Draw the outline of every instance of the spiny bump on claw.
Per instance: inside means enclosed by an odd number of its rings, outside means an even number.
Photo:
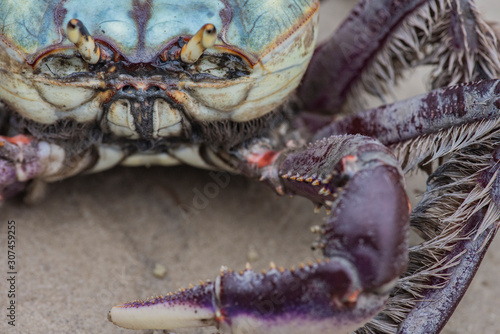
[[[101,51],[99,45],[97,45],[92,37],[82,22],[77,19],[71,19],[67,25],[67,37],[69,41],[75,44],[80,54],[85,61],[91,64],[96,64],[100,59],[101,55]]]
[[[320,233],[322,229],[321,230],[321,226],[317,225],[313,226],[310,229],[312,233]]]
[[[325,244],[322,242],[318,241],[314,241],[311,247],[313,251],[314,250],[319,249],[323,249],[325,248]]]
[[[285,194],[284,190],[282,186],[278,186],[274,189],[276,189],[276,191],[279,195],[283,195]]]
[[[201,56],[205,50],[214,46],[217,36],[216,27],[212,24],[205,24],[189,41],[189,42],[182,47],[181,52],[181,60],[185,63],[191,64],[196,62]]]

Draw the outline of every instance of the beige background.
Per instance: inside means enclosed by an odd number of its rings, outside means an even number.
[[[287,266],[319,256],[308,249],[315,236],[308,232],[311,225],[320,224],[325,214],[313,215],[310,202],[299,198],[279,198],[259,183],[231,175],[227,187],[213,187],[213,180],[207,172],[182,166],[173,168],[119,168],[100,174],[82,176],[51,185],[46,200],[35,206],[26,206],[18,200],[9,201],[0,210],[0,231],[0,333],[134,333],[114,326],[106,320],[107,310],[116,303],[165,293],[201,279],[214,279],[221,265],[242,269],[250,254],[256,258],[252,264],[255,269],[266,268],[271,259],[279,265]],[[500,241],[496,240],[491,247],[480,270],[466,296],[443,333],[500,333],[500,319],[496,320],[500,307],[500,286],[497,281],[500,258]],[[6,282],[3,278],[6,271],[6,223],[16,219],[17,235],[17,320],[15,329],[6,325]],[[353,1],[333,0],[321,10],[323,31],[331,30],[346,14]],[[414,95],[423,88],[419,74],[410,77],[402,90],[402,95]],[[500,3],[494,0],[482,0],[479,7],[493,20],[500,12]],[[196,193],[212,189],[214,197],[206,199],[206,207],[200,210],[193,209]],[[162,264],[169,272],[160,280],[152,274],[155,264]]]

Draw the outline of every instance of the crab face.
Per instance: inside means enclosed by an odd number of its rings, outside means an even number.
[[[288,1],[269,2],[247,1],[243,7],[238,1],[183,1],[165,0],[152,2],[136,0],[125,3],[118,1],[97,2],[83,5],[77,0],[48,5],[44,11],[39,9],[45,2],[32,0],[21,10],[14,4],[4,4],[0,15],[5,23],[0,36],[2,45],[0,52],[0,99],[25,118],[44,124],[51,124],[61,120],[75,120],[79,122],[100,122],[104,132],[131,139],[146,138],[177,137],[189,140],[192,128],[196,123],[226,120],[245,122],[265,115],[280,105],[298,85],[314,49],[318,5],[315,0],[301,1],[289,6]]]

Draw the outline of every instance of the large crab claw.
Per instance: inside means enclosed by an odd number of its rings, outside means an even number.
[[[408,205],[400,170],[396,161],[387,149],[374,140],[359,136],[345,136],[323,139],[303,148],[278,152],[262,152],[263,161],[255,161],[256,152],[246,152],[245,159],[253,162],[253,171],[283,192],[305,196],[317,204],[326,205],[331,211],[324,225],[318,229],[322,236],[320,240],[326,259],[289,269],[278,268],[273,264],[268,272],[257,273],[248,268],[238,273],[224,269],[215,281],[165,296],[113,306],[109,314],[109,320],[120,326],[133,329],[162,329],[214,325],[223,333],[287,333],[324,332],[345,333],[356,329],[376,314],[383,306],[395,281],[405,271],[407,260]]]
[[[33,178],[39,175],[43,172],[43,168],[40,162],[47,153],[47,149],[43,144],[39,145],[32,140],[32,138],[22,135],[11,137],[0,136],[0,202],[4,199],[12,196],[21,191],[25,188],[27,182]]]

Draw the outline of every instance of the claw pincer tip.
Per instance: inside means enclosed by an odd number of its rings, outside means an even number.
[[[137,301],[121,304],[112,308],[108,314],[108,320],[121,327],[132,329],[174,329],[178,328],[206,326],[215,324],[215,312],[213,308],[213,283],[201,286],[197,286],[178,293],[154,298],[144,301]]]

